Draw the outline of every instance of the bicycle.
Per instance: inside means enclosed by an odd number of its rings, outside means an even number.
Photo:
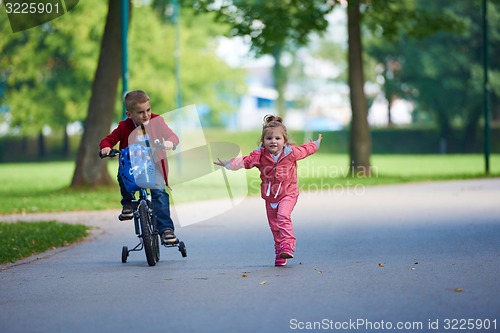
[[[148,265],[151,266],[155,266],[160,259],[160,249],[159,232],[157,226],[156,216],[152,205],[150,192],[148,188],[140,187],[138,185],[137,190],[140,198],[132,200],[135,232],[140,241],[135,247],[129,250],[127,246],[123,246],[121,258],[122,263],[126,263],[130,252],[141,251],[144,249]],[[162,240],[161,244],[166,247],[177,247],[183,257],[187,257],[187,250],[184,242],[177,239],[175,243],[164,243]],[[112,149],[110,153],[104,156],[99,153],[101,159],[108,157],[112,158],[122,154],[122,151],[117,149]]]

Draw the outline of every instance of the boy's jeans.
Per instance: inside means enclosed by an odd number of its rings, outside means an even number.
[[[174,230],[174,225],[173,221],[170,216],[169,196],[167,192],[163,189],[151,189],[152,203],[156,215],[158,226],[158,230],[160,235],[168,228]],[[118,182],[120,186],[120,190],[122,198],[121,202],[122,206],[132,206],[132,201],[134,198],[133,194],[127,191],[120,176],[118,174]]]

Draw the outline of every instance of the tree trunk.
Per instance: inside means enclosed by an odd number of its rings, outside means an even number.
[[[63,126],[63,144],[61,152],[62,157],[65,158],[69,156],[70,152],[70,140],[68,132],[67,125],[65,126]]]
[[[437,112],[437,118],[439,130],[440,139],[439,144],[439,154],[447,154],[449,151],[449,146],[451,139],[451,134],[452,130],[448,115],[445,110],[439,107],[439,103],[436,102],[435,104]]]
[[[46,147],[44,133],[43,135],[43,130],[41,129],[38,135],[38,158],[41,159],[45,158],[47,153]]]
[[[361,173],[364,175],[370,175],[371,171],[370,165],[371,141],[370,130],[367,117],[368,115],[368,107],[366,97],[364,91],[364,78],[362,56],[362,49],[360,25],[361,25],[361,17],[359,5],[359,0],[350,0],[348,4],[348,64],[350,96],[352,115],[350,134],[349,150],[351,163],[350,167],[352,175],[357,175]]]
[[[84,125],[84,130],[76,161],[76,166],[71,186],[74,188],[86,186],[107,185],[113,184],[113,179],[109,173],[105,162],[100,160],[98,155],[100,142],[102,138],[109,134],[114,114],[118,83],[121,73],[121,52],[122,46],[121,41],[120,6],[121,0],[109,0],[108,13],[97,67],[92,89],[87,118]]]
[[[392,118],[392,108],[393,98],[391,98],[388,100],[387,115],[388,116],[387,125],[388,127],[392,127],[393,123]]]

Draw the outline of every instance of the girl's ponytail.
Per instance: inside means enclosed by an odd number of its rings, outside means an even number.
[[[264,117],[264,127],[272,122],[278,122],[282,124],[283,122],[282,118],[278,116],[275,116],[271,114],[269,114]]]

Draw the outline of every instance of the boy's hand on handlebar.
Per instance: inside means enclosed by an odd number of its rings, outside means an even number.
[[[102,159],[109,157],[114,157],[122,153],[121,152],[121,151],[116,149],[112,149],[112,148],[107,147],[102,149],[99,152],[99,157]]]
[[[163,147],[164,145],[165,150],[172,150],[174,149],[174,145],[173,142],[169,141],[165,141],[164,139],[163,143]]]
[[[101,152],[101,156],[106,156],[110,154],[108,153],[110,153],[112,149],[110,147],[106,147],[102,149],[101,148],[100,154]]]

